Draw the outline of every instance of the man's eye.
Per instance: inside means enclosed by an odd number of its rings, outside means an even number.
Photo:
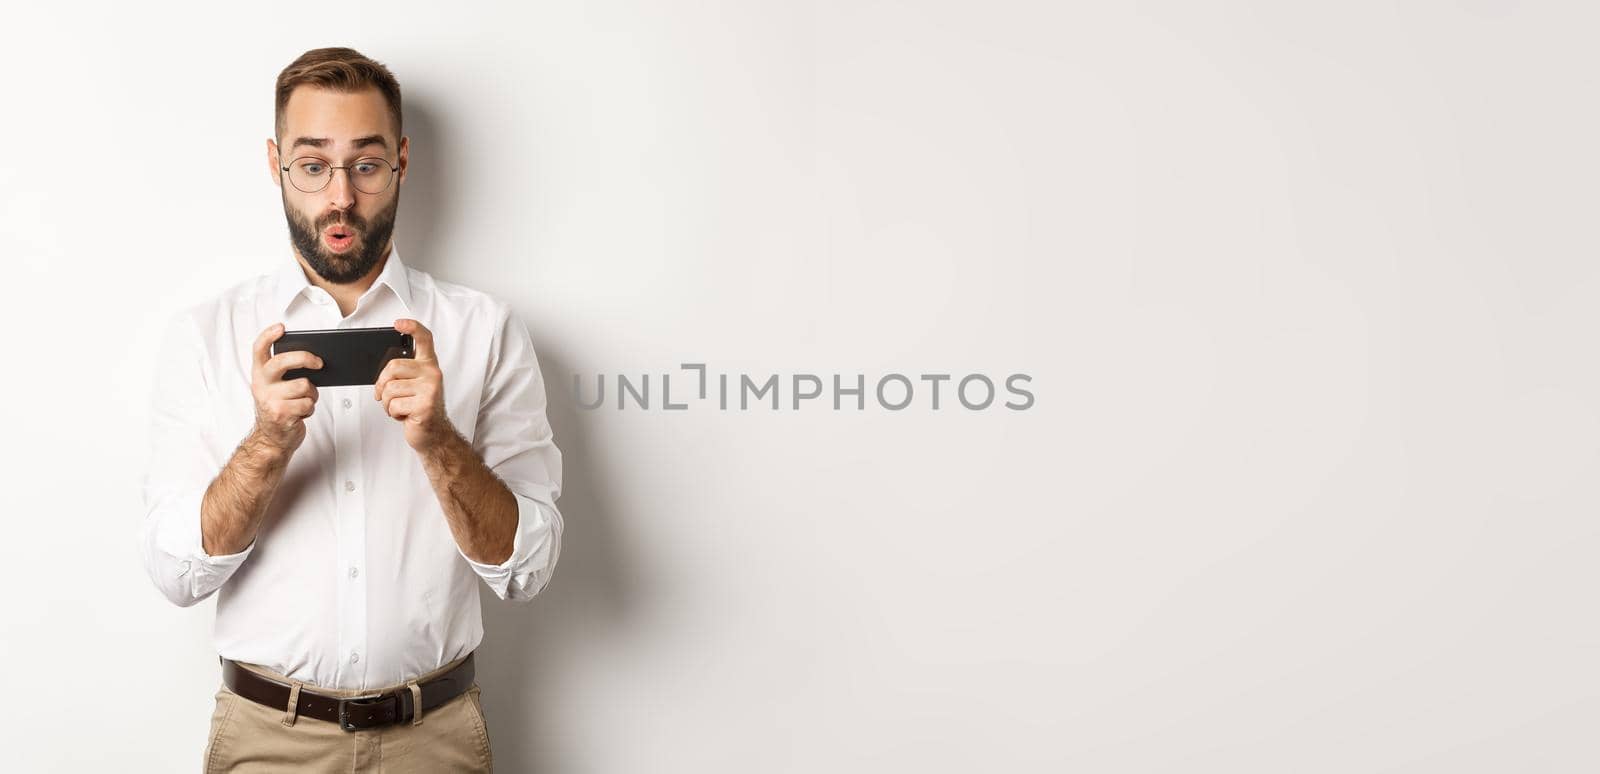
[[[301,169],[308,174],[313,175],[318,175],[324,172],[326,168],[325,165],[318,163],[306,163],[301,165]]]
[[[355,171],[359,174],[365,175],[374,173],[377,169],[377,165],[372,163],[359,163],[355,165]]]

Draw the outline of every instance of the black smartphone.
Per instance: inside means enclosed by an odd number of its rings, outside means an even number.
[[[410,358],[414,356],[412,335],[398,332],[394,327],[360,328],[286,331],[272,344],[271,354],[292,351],[309,351],[322,358],[323,366],[319,369],[296,368],[287,370],[283,378],[289,380],[305,377],[318,387],[374,384],[387,363],[394,358]]]

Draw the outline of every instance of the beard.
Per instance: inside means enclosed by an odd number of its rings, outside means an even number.
[[[387,207],[376,214],[370,223],[353,211],[327,213],[313,223],[285,200],[284,207],[292,244],[315,272],[326,281],[336,284],[347,284],[365,276],[384,255],[393,231],[398,205],[398,194]],[[322,230],[336,222],[350,229],[358,244],[343,253],[335,253],[327,249],[321,238]]]

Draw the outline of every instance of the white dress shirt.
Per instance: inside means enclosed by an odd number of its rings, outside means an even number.
[[[547,420],[545,387],[529,335],[503,301],[405,266],[393,248],[379,276],[346,318],[327,292],[310,284],[292,254],[274,272],[244,282],[173,317],[161,344],[153,395],[152,449],[144,489],[146,515],[139,537],[146,570],[159,590],[173,603],[187,607],[217,592],[214,642],[220,656],[263,666],[318,687],[366,689],[401,683],[464,655],[479,645],[483,632],[477,585],[480,578],[502,599],[529,600],[546,586],[559,556],[563,521],[555,503],[561,489],[561,455]],[[253,425],[252,343],[265,327],[282,320],[287,330],[391,326],[400,317],[415,318],[433,332],[449,420],[516,497],[519,512],[513,554],[499,566],[473,562],[459,548],[419,458],[368,386],[322,387],[303,442],[293,454],[252,544],[237,554],[210,556],[201,547],[200,510],[204,492]]]

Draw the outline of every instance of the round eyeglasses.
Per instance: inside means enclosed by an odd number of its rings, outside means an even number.
[[[361,158],[347,165],[334,165],[324,159],[308,156],[295,159],[288,165],[281,168],[287,175],[289,181],[296,189],[306,193],[316,193],[326,188],[332,179],[334,170],[345,170],[352,186],[357,190],[369,194],[378,194],[386,190],[392,182],[399,167],[392,165],[385,159],[376,157]]]

